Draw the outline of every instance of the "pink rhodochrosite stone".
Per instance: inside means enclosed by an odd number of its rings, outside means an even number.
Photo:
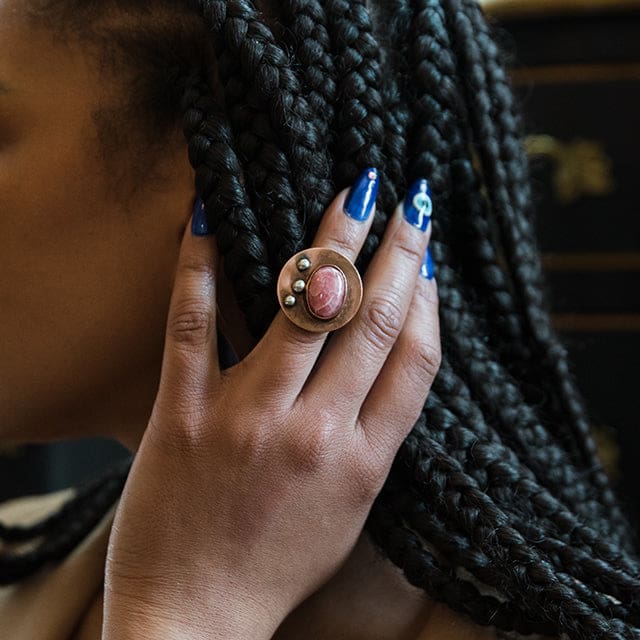
[[[346,282],[344,274],[338,268],[331,266],[322,266],[315,271],[309,280],[307,287],[307,301],[310,311],[317,317],[324,320],[328,320],[334,318],[340,311],[345,301],[346,295]]]

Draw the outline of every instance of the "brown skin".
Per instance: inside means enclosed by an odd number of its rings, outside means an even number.
[[[150,177],[124,199],[122,189],[113,190],[113,177],[96,156],[97,134],[91,115],[95,108],[118,98],[116,85],[97,81],[92,58],[79,48],[61,47],[46,31],[27,29],[20,16],[21,0],[0,0],[0,87],[0,148],[0,311],[4,337],[0,352],[0,441],[10,443],[93,436],[113,437],[136,451],[146,429],[158,392],[166,324],[183,233],[189,222],[194,197],[192,169],[187,160],[184,140],[176,134]],[[303,637],[316,628],[322,637],[334,638],[350,629],[353,638],[416,638],[421,629],[420,639],[477,638],[494,636],[452,616],[446,609],[433,606],[422,591],[409,586],[395,567],[375,556],[367,538],[361,534],[338,572],[288,614],[275,636],[281,640]],[[223,317],[217,320],[242,358],[254,347],[242,325],[227,284],[218,268],[217,298]],[[99,638],[103,604],[100,598],[77,633],[80,640]]]
[[[193,171],[188,162],[184,140],[176,136],[155,170],[162,180],[149,180],[129,199],[114,191],[112,180],[97,153],[97,132],[90,116],[96,107],[114,99],[115,86],[98,82],[92,60],[81,51],[54,44],[50,34],[42,30],[26,30],[20,20],[20,0],[0,1],[0,82],[8,86],[0,95],[0,274],[0,311],[3,330],[0,364],[0,435],[4,441],[30,441],[109,434],[133,446],[147,422],[158,384],[164,327],[180,240],[193,204]]]

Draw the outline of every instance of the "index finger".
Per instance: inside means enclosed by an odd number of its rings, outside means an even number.
[[[182,239],[168,314],[159,390],[177,399],[202,400],[212,379],[219,377],[220,373],[217,351],[216,316],[216,279],[219,267],[219,255],[214,235],[209,234],[204,204],[198,199]]]

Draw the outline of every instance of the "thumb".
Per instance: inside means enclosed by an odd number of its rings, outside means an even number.
[[[201,402],[208,396],[207,391],[220,375],[217,348],[216,317],[216,283],[219,265],[219,256],[214,234],[209,233],[204,204],[198,199],[182,240],[176,271],[167,322],[159,394],[166,394],[179,404],[186,401],[189,405],[195,400]]]

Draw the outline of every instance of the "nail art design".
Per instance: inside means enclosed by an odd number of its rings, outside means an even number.
[[[427,179],[418,179],[410,188],[403,204],[404,217],[409,223],[418,228],[423,232],[427,229],[433,209],[432,199],[432,195]]]
[[[208,227],[207,223],[205,206],[202,200],[199,197],[196,201],[192,218],[192,234],[198,236],[203,236],[211,233]]]
[[[433,259],[430,247],[427,247],[424,260],[421,266],[420,275],[425,278],[429,280],[433,279],[435,274]]]
[[[344,212],[352,218],[358,221],[366,221],[370,215],[374,205],[378,191],[379,179],[379,175],[376,168],[370,168],[362,172],[351,189],[345,201]]]

